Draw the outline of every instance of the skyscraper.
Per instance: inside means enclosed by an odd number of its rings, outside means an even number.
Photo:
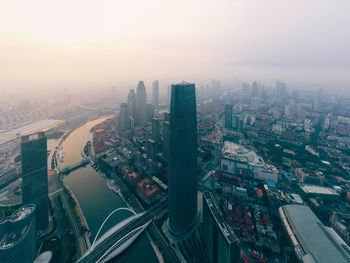
[[[47,156],[47,139],[43,131],[35,134],[23,136],[21,146],[22,172],[22,176],[23,204],[25,205],[33,202],[36,206],[36,216],[37,230],[45,230],[48,226],[48,219],[49,215],[48,206],[48,179]]]
[[[227,105],[229,104],[225,105],[225,128],[227,129],[231,129],[232,127],[232,105]]]
[[[233,263],[240,262],[240,244],[239,240],[233,231],[230,226],[228,226],[224,219],[221,211],[213,195],[209,192],[205,192],[203,195],[203,227],[204,241],[203,239],[204,246],[209,258],[209,262],[218,263]]]
[[[276,82],[276,97],[278,98],[282,98],[286,96],[287,92],[287,84],[283,82],[277,81]]]
[[[120,107],[119,122],[118,129],[121,131],[125,131],[129,129],[130,127],[130,122],[129,109],[127,104],[126,103],[122,103]]]
[[[153,118],[152,121],[152,138],[155,142],[159,143],[159,134],[160,124],[159,119],[155,118]]]
[[[253,97],[251,101],[251,104],[254,111],[259,110],[260,106],[260,97]]]
[[[156,109],[158,107],[159,103],[159,81],[157,80],[156,79],[153,83],[153,105]]]
[[[181,235],[185,233],[195,224],[198,212],[197,211],[197,129],[195,85],[183,82],[178,84],[172,85],[171,95],[170,116],[169,161],[169,170],[168,181],[169,187],[168,191],[169,199],[169,228],[171,232],[176,235]]]
[[[0,221],[0,262],[15,263],[20,262],[27,263],[31,263],[34,261],[36,253],[36,244],[35,221],[35,204],[29,204],[21,207],[17,210],[10,216]]]
[[[141,125],[146,121],[147,117],[147,105],[146,90],[143,81],[139,81],[137,89],[136,100],[136,123],[139,125]]]
[[[136,120],[136,95],[134,89],[130,89],[128,96],[128,101],[127,103],[129,108],[129,112],[130,116],[134,119],[135,122]]]
[[[163,124],[163,150],[164,156],[168,161],[169,155],[169,145],[170,129],[170,125],[169,121],[164,121]]]

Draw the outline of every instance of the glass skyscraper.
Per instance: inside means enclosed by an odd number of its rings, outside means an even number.
[[[48,226],[48,178],[47,155],[47,139],[43,131],[38,133],[22,137],[21,150],[22,165],[23,203],[24,205],[32,203],[36,204],[36,214],[37,230],[45,230]]]
[[[198,212],[197,211],[197,129],[195,85],[183,82],[178,84],[172,85],[171,94],[170,117],[169,155],[169,177],[168,181],[169,207],[169,228],[172,233],[176,235],[181,235],[187,232],[195,224]]]

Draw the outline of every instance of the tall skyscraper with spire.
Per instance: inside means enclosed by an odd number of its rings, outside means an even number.
[[[170,117],[169,159],[169,177],[168,182],[169,186],[168,190],[169,200],[169,231],[175,235],[182,235],[188,231],[195,224],[198,212],[197,209],[197,129],[195,85],[183,82],[178,84],[172,85],[171,94]]]
[[[136,123],[139,125],[141,125],[146,121],[147,117],[147,102],[146,91],[145,86],[143,81],[139,81],[137,89],[136,98]]]
[[[127,102],[129,109],[130,116],[134,119],[135,122],[136,116],[136,95],[134,89],[130,89],[128,96],[128,100]]]

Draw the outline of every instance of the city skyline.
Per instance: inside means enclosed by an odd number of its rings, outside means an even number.
[[[0,263],[136,263],[284,263],[311,262],[315,263],[350,262],[350,67],[349,0],[320,1],[316,0],[209,0],[147,1],[89,0],[33,1],[1,0],[0,5],[0,184]]]

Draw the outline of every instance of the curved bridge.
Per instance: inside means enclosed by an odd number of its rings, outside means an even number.
[[[157,214],[164,210],[166,206],[166,202],[161,202],[149,210],[148,211],[137,214],[132,210],[127,208],[120,208],[115,210],[109,214],[102,224],[91,246],[78,261],[78,263],[105,263],[121,253],[134,242],[137,238],[147,227],[152,221]],[[125,210],[130,211],[133,215],[125,219],[108,230],[100,237],[98,237],[103,227],[112,215],[121,210]]]

